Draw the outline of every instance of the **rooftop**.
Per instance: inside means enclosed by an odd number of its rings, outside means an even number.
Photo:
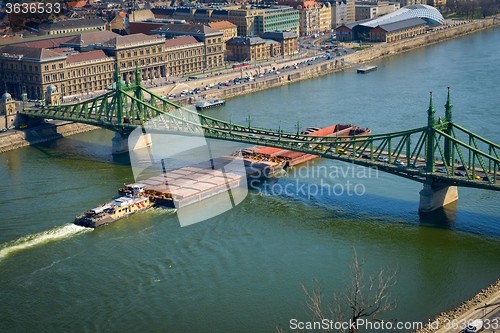
[[[86,61],[92,60],[103,59],[112,59],[105,54],[104,51],[100,50],[96,50],[94,51],[86,52],[69,55],[68,54],[66,62],[69,64]]]
[[[193,44],[194,43],[198,43],[198,41],[195,37],[191,36],[185,36],[183,37],[182,37],[171,39],[165,41],[165,47],[173,47],[177,46]]]

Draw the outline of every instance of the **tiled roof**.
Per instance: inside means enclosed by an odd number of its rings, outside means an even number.
[[[215,22],[212,22],[208,23],[208,26],[214,29],[220,29],[233,28],[237,27],[236,25],[228,21],[219,21]]]
[[[80,19],[72,19],[59,21],[51,23],[44,24],[40,26],[41,29],[48,30],[57,30],[67,28],[71,28],[96,27],[100,26],[105,25],[105,21],[100,18],[84,18]]]
[[[45,60],[53,58],[65,58],[65,56],[53,51],[41,48],[37,48],[22,46],[13,45],[9,45],[4,47],[0,48],[0,56],[10,55],[13,56],[22,56],[26,59],[39,60]]]
[[[265,40],[259,37],[247,37],[242,36],[238,37],[235,37],[227,41],[226,44],[239,45],[256,45],[265,43]]]
[[[267,38],[277,40],[283,40],[297,38],[298,36],[296,33],[287,31],[282,32],[280,31],[276,31],[272,32],[267,32],[263,34],[259,35],[263,38]]]
[[[101,50],[94,50],[96,51],[84,52],[76,54],[68,55],[66,62],[69,63],[73,63],[91,60],[102,59],[110,58]]]
[[[107,41],[114,37],[119,36],[118,34],[108,31],[101,31],[97,32],[92,32],[80,34],[76,36],[72,37],[68,41],[60,44],[69,45],[88,45],[98,43],[102,43]]]
[[[174,34],[197,35],[221,34],[221,32],[210,27],[202,24],[167,24],[154,31],[161,33]]]
[[[187,45],[195,43],[198,43],[198,41],[195,37],[191,36],[184,36],[186,37],[181,37],[173,39],[166,40],[165,43],[165,47],[171,47],[183,45]]]
[[[165,23],[144,22],[130,22],[129,25],[130,34],[134,34],[141,33],[148,35],[149,35],[151,30],[157,29],[163,26],[164,24]]]
[[[59,47],[62,43],[65,43],[75,37],[72,36],[66,36],[68,37],[64,37],[51,39],[36,41],[21,43],[15,45],[30,47],[37,48],[42,48],[51,49]]]
[[[144,41],[153,41],[157,40],[157,38],[153,36],[149,36],[142,33],[141,33],[136,34],[123,36],[118,35],[103,43],[103,45],[108,46],[112,46],[116,47],[121,46],[128,44],[133,43]]]

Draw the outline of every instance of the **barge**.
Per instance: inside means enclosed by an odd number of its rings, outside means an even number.
[[[74,224],[94,228],[105,225],[120,219],[155,206],[159,206],[179,209],[196,203],[248,184],[248,179],[264,179],[273,175],[284,169],[319,157],[318,155],[265,146],[255,146],[242,150],[232,155],[227,155],[170,171],[165,171],[157,176],[142,180],[136,183],[128,184],[118,190],[119,197],[110,202],[90,210],[76,217]],[[316,136],[332,136],[339,137],[357,135],[367,135],[371,133],[369,129],[348,125],[337,124],[324,128],[311,127],[301,131],[301,134]],[[243,166],[239,163],[235,164],[236,160],[243,161]]]
[[[377,70],[377,66],[365,66],[357,69],[357,73],[365,74],[370,72],[375,71]]]
[[[199,111],[218,106],[225,105],[226,101],[218,98],[213,98],[209,100],[201,100],[196,103],[196,109]]]

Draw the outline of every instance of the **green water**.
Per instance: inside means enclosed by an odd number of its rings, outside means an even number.
[[[93,231],[71,225],[75,215],[108,200],[120,186],[134,180],[126,158],[115,159],[110,155],[112,132],[97,130],[45,144],[0,154],[0,331],[13,332],[273,332],[277,324],[287,328],[291,318],[307,320],[301,283],[309,285],[315,277],[325,285],[327,300],[330,291],[340,290],[349,275],[348,268],[355,247],[359,256],[365,258],[367,271],[374,271],[381,267],[398,267],[398,307],[387,316],[403,321],[423,321],[460,303],[500,276],[500,194],[492,192],[459,188],[459,202],[444,214],[422,219],[417,214],[420,184],[380,172],[365,178],[349,175],[336,177],[325,176],[322,170],[353,167],[336,161],[316,160],[306,172],[292,172],[268,186],[251,189],[246,199],[235,208],[207,221],[181,228],[175,212],[156,208]],[[425,125],[429,91],[433,91],[438,115],[443,114],[447,86],[451,86],[455,121],[496,142],[500,142],[498,105],[500,68],[496,47],[500,42],[499,30],[489,30],[376,62],[379,71],[357,76],[354,70],[230,100],[225,107],[207,111],[212,116],[244,123],[249,110],[255,126],[282,128],[293,131],[297,116],[303,127],[347,123],[370,127],[375,134]],[[303,194],[300,187],[322,182],[328,188],[351,181],[363,195]],[[290,192],[278,192],[286,187]]]

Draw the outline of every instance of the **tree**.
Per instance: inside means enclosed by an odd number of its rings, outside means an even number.
[[[352,264],[350,266],[351,275],[349,281],[345,283],[345,290],[333,293],[333,301],[330,305],[325,306],[323,298],[323,286],[316,280],[314,280],[312,290],[307,289],[302,283],[302,288],[306,295],[308,309],[312,314],[315,320],[321,321],[325,320],[331,320],[335,323],[353,323],[356,325],[330,325],[328,332],[355,333],[361,328],[359,323],[376,322],[381,323],[395,320],[385,320],[380,317],[383,313],[392,310],[396,307],[396,297],[392,294],[391,290],[397,282],[396,277],[397,273],[397,269],[385,271],[382,267],[374,274],[366,275],[364,270],[365,260],[359,261],[356,250],[354,248],[354,255]]]

